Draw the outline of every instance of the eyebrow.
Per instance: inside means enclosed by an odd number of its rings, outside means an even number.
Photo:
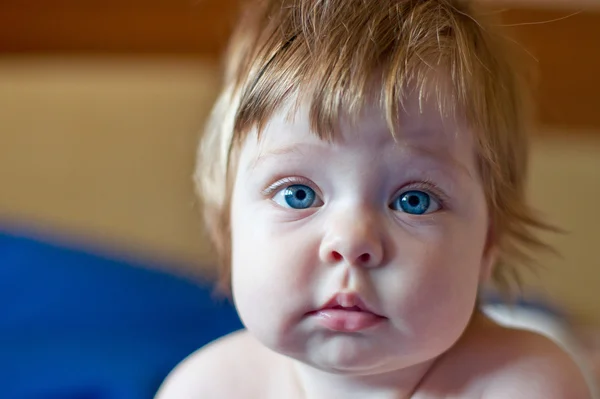
[[[263,163],[267,160],[271,158],[282,157],[280,156],[295,154],[301,155],[303,154],[301,150],[302,144],[293,144],[290,145],[270,150],[267,152],[259,154],[250,164],[250,169],[252,170],[256,169],[259,165]]]
[[[395,148],[401,152],[406,151],[410,153],[416,153],[452,166],[470,179],[473,180],[473,175],[466,166],[457,160],[445,151],[433,150],[423,146],[406,144]],[[278,148],[276,148],[260,154],[250,163],[250,169],[254,170],[261,164],[272,158],[277,158],[282,156],[295,154],[302,156],[303,154],[302,148],[307,146],[312,148],[317,147],[312,145],[296,143]]]
[[[473,180],[474,177],[468,168],[462,163],[453,157],[447,152],[442,150],[443,151],[434,150],[421,146],[410,145],[406,145],[402,147],[405,148],[412,152],[418,153],[430,158],[440,161],[445,164],[449,164],[462,173],[470,179]]]

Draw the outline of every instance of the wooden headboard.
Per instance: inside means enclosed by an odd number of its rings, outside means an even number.
[[[104,54],[145,56],[158,54],[182,57],[219,57],[237,17],[238,1],[230,0],[3,0],[0,4],[0,54]],[[586,0],[549,0],[509,1],[486,0],[499,10],[506,24],[515,26],[510,28],[516,39],[537,60],[541,80],[537,97],[540,123],[556,127],[600,131],[600,52],[598,48],[600,37],[600,7],[585,9]]]

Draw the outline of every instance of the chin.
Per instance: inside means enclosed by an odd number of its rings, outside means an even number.
[[[324,359],[317,359],[313,362],[305,363],[312,367],[328,373],[347,376],[362,376],[379,375],[391,372],[413,366],[417,364],[426,362],[428,360],[407,359],[400,355],[395,356],[389,353],[387,354],[378,356],[370,354],[356,358],[351,358],[343,355],[336,358]]]
[[[354,376],[378,374],[395,368],[379,359],[371,359],[367,358],[357,359],[338,358],[336,359],[317,359],[312,362],[305,362],[310,366],[325,372],[333,374]]]
[[[304,354],[300,356],[294,356],[298,360],[320,370],[336,374],[360,374],[364,375],[377,373],[385,369],[390,367],[390,363],[397,360],[399,355],[394,353],[394,351],[374,345],[371,340],[363,340],[356,336],[343,336],[331,337],[323,341],[307,346]]]

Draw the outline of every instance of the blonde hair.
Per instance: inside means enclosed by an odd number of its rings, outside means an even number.
[[[494,244],[498,247],[499,263],[494,267],[493,281],[505,289],[517,275],[518,265],[528,263],[530,250],[547,247],[536,235],[534,230],[550,228],[535,217],[525,200],[525,189],[528,152],[527,130],[529,111],[524,75],[518,73],[514,44],[493,30],[493,24],[476,15],[470,2],[457,0],[261,0],[252,2],[243,14],[232,38],[226,62],[223,90],[216,102],[199,149],[195,178],[198,193],[203,202],[206,225],[220,257],[221,287],[228,288],[230,280],[230,246],[229,199],[233,183],[237,150],[251,128],[261,129],[277,109],[293,98],[308,100],[311,129],[321,138],[331,139],[341,111],[355,116],[372,97],[373,77],[381,78],[380,91],[376,97],[385,113],[390,130],[394,134],[398,111],[410,90],[416,90],[421,98],[434,93],[441,111],[459,113],[476,133],[478,163],[493,226]],[[432,72],[442,68],[450,78],[451,87],[443,90]]]

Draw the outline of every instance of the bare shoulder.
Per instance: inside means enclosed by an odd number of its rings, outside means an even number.
[[[246,331],[239,331],[226,336],[200,349],[189,356],[176,367],[165,380],[154,399],[204,399],[230,397],[243,397],[242,390],[246,396],[254,387],[258,389],[260,378],[261,364],[268,361],[265,355],[266,350],[261,347]]]
[[[533,332],[498,327],[497,331],[494,335],[498,341],[493,358],[497,361],[498,366],[489,385],[486,390],[486,398],[493,399],[499,398],[556,399],[572,398],[591,399],[591,394],[581,370],[572,357],[554,342],[543,336]]]
[[[502,327],[486,319],[468,328],[464,335],[455,346],[439,359],[425,385],[425,397],[436,397],[502,399],[591,399],[590,392],[580,369],[567,353],[551,340],[533,332]]]

